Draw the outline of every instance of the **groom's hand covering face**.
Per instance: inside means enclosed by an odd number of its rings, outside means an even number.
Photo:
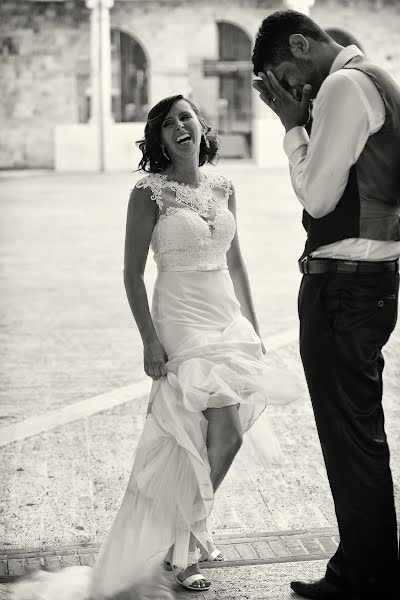
[[[278,80],[271,70],[266,73],[258,73],[259,79],[253,81],[253,87],[259,92],[261,100],[276,113],[287,131],[297,126],[302,126],[309,120],[310,114],[310,102],[312,95],[312,88],[308,83],[302,87],[300,99],[300,91],[296,89],[295,92],[287,90]]]

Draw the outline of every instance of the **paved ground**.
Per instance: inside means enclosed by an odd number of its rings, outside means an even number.
[[[296,562],[234,567],[228,568],[219,568],[207,571],[206,574],[212,582],[212,586],[207,593],[196,593],[196,599],[201,600],[295,600],[300,598],[290,591],[289,582],[294,579],[317,579],[324,574],[326,561],[317,560],[310,562]],[[174,584],[177,600],[193,600],[193,592],[187,591]],[[6,591],[8,586],[0,584],[0,600],[11,600]]]
[[[328,558],[334,553],[338,546],[339,540],[337,528],[322,528],[318,529],[299,531],[295,530],[269,533],[260,532],[252,535],[219,536],[217,546],[223,553],[226,560],[222,563],[215,562],[203,563],[203,568],[210,568],[244,566],[290,562],[297,560],[319,560]],[[43,546],[38,553],[38,548],[14,549],[0,552],[0,578],[17,577],[27,572],[34,567],[55,570],[68,566],[85,565],[93,566],[99,550],[99,544],[85,544],[87,545]]]
[[[295,597],[290,593],[289,583],[292,578],[313,578],[322,575],[326,561],[337,547],[338,538],[336,529],[321,529],[317,531],[297,531],[229,537],[221,537],[218,542],[218,546],[223,552],[228,561],[221,563],[205,563],[202,568],[213,583],[211,590],[206,594],[201,594],[200,598],[252,599],[259,598],[277,598],[281,599]],[[7,598],[7,584],[11,580],[25,574],[33,569],[42,568],[53,571],[68,567],[82,565],[94,566],[99,545],[90,544],[83,547],[70,546],[42,548],[40,552],[36,549],[14,550],[0,556],[0,598]],[[175,585],[176,596],[181,600],[192,598],[192,594]]]
[[[0,181],[1,201],[0,280],[2,295],[1,358],[4,382],[1,387],[2,415],[4,424],[19,420],[131,382],[142,370],[142,361],[139,340],[125,295],[122,279],[123,248],[127,197],[139,175],[79,176],[39,175],[32,177],[4,178]],[[296,216],[298,209],[290,191],[286,175],[281,170],[265,175],[262,171],[220,167],[234,178],[238,191],[239,215],[243,250],[247,261],[261,323],[266,336],[296,325],[296,290],[299,279],[295,262],[303,241],[303,235]],[[150,296],[155,274],[153,259],[149,258],[147,277]],[[279,256],[274,250],[280,245]]]
[[[29,175],[0,177],[0,282],[2,293],[0,304],[0,395],[1,407],[0,438],[7,432],[11,439],[0,448],[3,485],[0,506],[0,535],[4,556],[21,547],[40,548],[99,543],[104,536],[119,505],[130,471],[134,448],[143,424],[146,407],[146,393],[130,394],[131,386],[143,379],[141,346],[126,300],[122,282],[122,253],[127,196],[138,175],[68,176],[40,173]],[[238,536],[259,536],[264,532],[300,529],[331,528],[336,524],[309,402],[306,398],[283,408],[272,407],[269,411],[286,456],[283,466],[265,465],[252,441],[247,439],[217,496],[214,514],[214,532],[220,538]],[[257,311],[272,365],[302,374],[294,335],[297,327],[296,296],[300,277],[296,269],[296,259],[301,251],[304,237],[300,224],[300,210],[289,185],[287,170],[264,171],[245,164],[221,163],[218,169],[234,180],[238,195],[241,244],[248,267]],[[235,567],[217,570],[219,598],[289,598],[286,581],[300,568],[299,564]],[[384,399],[398,506],[400,477],[399,398],[400,386],[400,335],[398,331],[388,344]],[[32,436],[32,420],[40,421],[53,413],[56,420]],[[301,566],[311,577],[324,569],[321,561]],[[62,419],[63,410],[84,406],[74,421]],[[155,270],[150,258],[147,279],[150,295],[154,280]],[[10,435],[18,424],[23,438]],[[103,395],[96,410],[97,394]],[[265,596],[261,584],[266,577]]]
[[[217,569],[207,573],[213,583],[212,587],[209,592],[201,595],[203,600],[293,600],[300,598],[290,591],[289,582],[294,579],[317,579],[324,575],[326,561],[305,562],[295,562],[280,564],[264,565],[241,567],[226,569]],[[179,600],[192,600],[193,593],[178,590],[177,596]]]

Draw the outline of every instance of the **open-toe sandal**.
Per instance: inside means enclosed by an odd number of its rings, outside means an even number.
[[[226,559],[221,551],[217,548],[215,548],[210,554],[204,558],[201,559],[201,562],[221,562],[226,561]]]
[[[200,586],[193,586],[193,583],[197,581],[202,581],[200,580],[206,581],[205,577],[201,574],[195,574],[190,576],[183,580],[180,580],[178,576],[183,571],[180,569],[172,568],[173,573],[176,583],[185,588],[192,591],[198,592],[207,591],[210,587],[212,583],[208,583],[208,585]]]

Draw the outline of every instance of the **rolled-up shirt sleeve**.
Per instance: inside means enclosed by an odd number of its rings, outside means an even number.
[[[339,71],[330,75],[323,83],[315,101],[311,139],[303,127],[295,127],[287,132],[284,139],[284,150],[288,157],[291,178],[294,191],[307,212],[314,218],[321,218],[334,210],[346,187],[350,169],[357,161],[371,133],[370,115],[364,94],[356,82],[343,72]]]

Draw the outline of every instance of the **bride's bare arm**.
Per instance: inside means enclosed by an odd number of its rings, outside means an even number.
[[[260,337],[259,325],[257,319],[251,293],[247,270],[241,253],[237,228],[236,232],[230,248],[227,254],[228,267],[232,280],[236,296],[240,304],[242,313],[252,324],[258,336]],[[234,187],[229,199],[229,209],[232,213],[236,222],[236,198]]]
[[[125,244],[124,267],[124,282],[129,303],[143,342],[144,350],[144,367],[147,374],[155,380],[166,374],[165,363],[167,359],[164,349],[159,340],[151,317],[146,289],[144,281],[144,272],[150,244],[151,237],[157,217],[157,206],[150,198],[150,189],[135,188],[132,192],[129,200],[127,216]]]

